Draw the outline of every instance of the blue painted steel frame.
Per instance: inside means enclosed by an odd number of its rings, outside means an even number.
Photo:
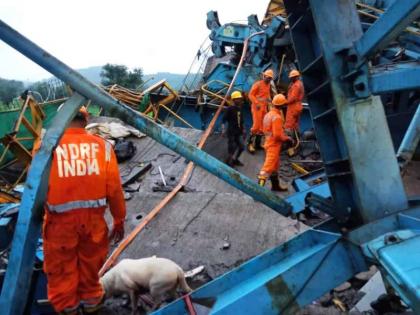
[[[300,298],[308,293],[293,281],[289,281],[286,270],[290,260],[286,257],[281,257],[278,262],[272,261],[268,265],[264,265],[272,253],[281,252],[291,253],[294,261],[290,266],[297,267],[306,256],[306,248],[304,244],[294,245],[306,236],[313,237],[310,230],[284,244],[255,258],[229,273],[215,280],[190,295],[198,310],[204,305],[208,307],[206,314],[294,314],[300,307],[320,296],[324,291],[334,287],[332,283],[326,283],[339,267],[342,278],[350,277],[357,267],[363,268],[364,259],[358,249],[376,237],[383,237],[383,233],[404,228],[407,223],[415,230],[420,230],[420,220],[411,220],[401,211],[407,207],[407,200],[402,188],[401,180],[389,136],[389,132],[373,133],[367,127],[369,122],[376,127],[380,125],[385,126],[384,115],[379,99],[370,97],[366,101],[354,102],[354,96],[345,95],[348,90],[339,85],[347,85],[338,79],[346,71],[338,54],[344,49],[350,48],[355,38],[361,34],[353,1],[310,1],[310,6],[291,0],[285,2],[289,17],[294,43],[304,78],[305,86],[314,99],[323,98],[324,103],[315,108],[316,132],[326,141],[321,147],[330,181],[333,180],[333,196],[338,198],[340,205],[346,204],[347,200],[342,193],[351,193],[355,203],[347,205],[360,207],[358,211],[363,222],[371,222],[342,239],[336,234],[335,244],[342,242],[348,251],[340,256],[327,275],[318,281],[319,286],[307,300],[300,304]],[[402,259],[400,248],[393,248],[387,245],[380,250],[385,254],[369,258],[372,262],[382,265],[382,270],[386,269],[388,276],[393,270],[394,286],[414,310],[418,311],[419,297],[414,288],[419,287],[420,277],[418,270],[419,261],[409,262]],[[389,166],[392,171],[381,179],[389,184],[383,197],[380,190],[370,191],[378,177],[367,178],[384,171],[375,168],[371,171],[359,164],[365,163],[371,167],[375,160],[374,150],[380,150],[384,161],[382,167]],[[154,314],[188,314],[184,300],[179,300]],[[403,242],[397,246],[415,250],[420,245],[417,239],[409,243]],[[377,197],[396,198],[390,212],[386,202],[372,199]],[[291,279],[302,281],[308,272],[296,272]],[[323,54],[316,39],[316,34],[309,34],[317,25]],[[374,142],[378,141],[378,147],[372,146],[369,137],[363,138],[363,132],[374,138]],[[267,293],[268,283],[272,283],[277,292]],[[383,43],[391,37],[387,33],[377,44]],[[344,21],[338,28],[333,26],[336,21]],[[319,245],[316,242],[310,246],[311,250]],[[360,149],[370,145],[364,154]],[[300,185],[303,191],[310,188],[305,185]],[[331,256],[327,262],[331,263],[336,259]],[[332,15],[331,12],[339,12],[342,16]],[[395,195],[388,187],[396,188]],[[381,137],[389,138],[381,144]],[[310,267],[317,265],[314,258]],[[331,130],[340,131],[332,136]],[[329,68],[329,76],[325,70],[325,65]],[[355,191],[349,191],[347,187],[354,187]],[[332,102],[326,97],[333,96]],[[389,183],[397,179],[395,185]],[[338,148],[335,153],[331,147]],[[370,107],[367,112],[363,107]],[[354,177],[353,184],[350,171]],[[322,275],[319,271],[313,274]],[[358,122],[351,119],[357,117]]]
[[[378,51],[386,47],[390,41],[400,34],[411,22],[420,16],[420,0],[405,0],[403,1],[395,1],[386,11],[365,33],[355,44],[356,51],[362,58],[366,58]]]
[[[0,38],[29,58],[67,83],[76,91],[85,97],[104,107],[112,116],[121,118],[147,135],[239,189],[250,195],[256,200],[261,201],[268,206],[283,214],[288,214],[291,210],[291,206],[281,198],[235,170],[206,153],[200,150],[177,135],[141,115],[127,106],[119,102],[98,87],[14,30],[2,21],[0,21]],[[65,119],[57,123],[49,131],[49,135],[55,142],[51,142],[46,137],[43,154],[40,152],[34,160],[28,177],[21,210],[18,219],[18,226],[15,233],[9,266],[7,272],[4,286],[8,290],[3,290],[0,299],[0,304],[3,314],[13,315],[22,313],[26,302],[27,292],[27,286],[32,270],[35,253],[35,245],[39,235],[42,219],[35,217],[31,209],[40,209],[45,199],[45,189],[48,178],[48,167],[52,151],[65,128],[65,123],[71,118],[71,114]],[[71,101],[78,101],[75,107],[67,106],[75,112],[77,107],[87,100],[77,94]]]
[[[370,89],[373,94],[381,94],[404,90],[414,90],[420,88],[420,62],[407,62],[405,63],[401,63],[378,66],[371,70],[369,78],[369,85]]]
[[[86,79],[81,75],[36,45],[1,21],[0,22],[0,38],[14,48],[68,84],[76,91],[104,107],[107,112],[112,116],[121,118],[126,122],[149,136],[153,139],[171,149],[216,176],[251,196],[256,200],[265,204],[269,207],[285,215],[289,214],[291,210],[291,206],[281,198],[267,189],[260,186],[253,180],[245,176],[203,151],[198,149],[193,145],[172,132],[141,115],[129,107],[118,101],[97,86]]]

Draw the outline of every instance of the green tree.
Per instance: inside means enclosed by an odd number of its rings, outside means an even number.
[[[20,95],[24,90],[24,86],[23,82],[14,80],[9,80],[0,78],[0,102],[4,103],[5,104],[9,104],[16,97]]]
[[[130,89],[138,89],[143,83],[143,72],[141,68],[136,68],[131,71],[124,65],[107,64],[102,67],[101,75],[100,73],[101,79],[101,84],[107,86],[117,84]]]

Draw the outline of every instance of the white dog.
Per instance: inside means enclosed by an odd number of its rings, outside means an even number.
[[[176,299],[178,295],[176,291],[178,286],[184,294],[192,291],[186,282],[183,270],[177,264],[170,260],[153,256],[148,258],[138,259],[123,259],[114,267],[110,270],[100,279],[107,298],[115,295],[119,295],[124,293],[128,293],[130,297],[132,309],[132,314],[136,314],[137,310],[138,294],[150,293],[154,301],[155,305],[154,309],[156,309],[168,298]]]

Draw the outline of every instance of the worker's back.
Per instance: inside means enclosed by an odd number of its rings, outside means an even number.
[[[52,212],[61,213],[69,211],[73,209],[94,208],[105,208],[108,198],[116,188],[121,191],[120,181],[115,169],[117,166],[111,145],[100,137],[89,134],[82,128],[70,128],[67,129],[54,153],[50,176],[49,187],[47,198],[47,209]]]
[[[283,123],[283,119],[278,109],[272,108],[265,116],[263,122],[263,130],[266,138],[265,141],[265,147],[272,146],[277,146],[281,144],[282,139],[277,136],[279,134],[283,134],[283,129],[282,127]]]
[[[120,240],[124,233],[125,204],[115,155],[110,144],[101,138],[89,134],[82,128],[68,128],[65,132],[53,155],[47,198],[45,219],[43,231],[44,269],[48,279],[48,297],[57,313],[76,314],[79,308],[94,310],[101,304],[104,292],[99,282],[98,272],[105,261],[109,247],[107,223],[104,218],[104,213],[108,202],[114,220],[112,235],[118,232]]]

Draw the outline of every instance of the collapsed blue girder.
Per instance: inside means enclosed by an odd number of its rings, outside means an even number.
[[[382,105],[378,96],[355,92],[349,83],[360,75],[368,83],[367,64],[350,57],[353,46],[363,35],[354,2],[350,0],[337,1],[313,0],[304,1],[284,0],[296,54],[301,69],[316,132],[324,162],[329,184],[309,186],[302,182],[297,183],[299,193],[288,198],[296,210],[303,207],[301,194],[317,189],[327,197],[330,191],[337,210],[332,214],[339,220],[332,220],[322,225],[323,232],[334,236],[334,244],[342,244],[346,251],[338,256],[328,255],[323,264],[331,266],[327,275],[318,269],[319,260],[312,258],[309,263],[311,267],[294,270],[307,256],[306,247],[302,244],[295,249],[295,244],[307,237],[311,239],[313,248],[324,248],[328,242],[320,246],[313,231],[307,231],[284,244],[257,257],[191,294],[191,299],[198,313],[204,309],[203,314],[293,314],[300,308],[334,287],[334,280],[337,276],[336,271],[343,276],[339,281],[350,278],[359,270],[366,268],[365,264],[377,264],[385,279],[413,310],[415,314],[420,313],[420,258],[418,254],[413,255],[413,260],[406,258],[406,250],[415,251],[420,245],[420,209],[409,209],[401,178],[397,161],[388,130]],[[402,20],[381,20],[379,25],[388,21],[392,24],[388,29],[374,30],[375,37],[365,37],[363,58],[391,39],[415,17],[408,12],[409,18],[400,15]],[[404,89],[402,73],[395,72],[383,78],[387,89]],[[179,300],[155,314],[189,314],[185,301]],[[410,72],[409,88],[418,88],[419,67],[415,66]],[[274,253],[283,252],[288,253],[291,247],[290,257],[281,257],[279,261],[271,261],[269,266],[264,264]],[[304,279],[309,279],[317,278],[317,287],[307,287]],[[338,233],[343,223],[353,231],[344,235]],[[275,278],[279,281],[273,286],[277,291],[269,291],[267,283],[273,283]],[[354,87],[361,90],[367,88],[367,84],[356,83]],[[418,1],[412,9],[416,13],[420,7]],[[397,78],[398,82],[388,82]],[[354,71],[351,64],[356,64]],[[388,19],[384,13],[383,18]]]
[[[247,177],[191,144],[172,132],[141,115],[134,110],[118,101],[103,90],[63,63],[17,32],[0,20],[0,38],[14,48],[71,86],[74,90],[103,107],[111,116],[118,117],[167,147],[206,170],[244,192],[273,209],[283,214],[290,214],[291,206],[281,198],[270,191],[260,186],[253,180]]]
[[[387,10],[366,32],[355,44],[356,51],[361,57],[366,58],[378,51],[386,47],[389,43],[392,40],[396,37],[414,20],[420,16],[420,0],[406,0],[402,1],[395,1]]]
[[[371,70],[369,81],[369,85],[370,89],[373,94],[381,94],[405,90],[415,90],[420,84],[420,61],[413,62],[407,62],[395,64],[387,64],[380,66],[378,66]]]
[[[281,198],[270,191],[260,186],[256,182],[233,169],[171,132],[118,101],[66,65],[8,26],[0,20],[0,38],[14,48],[68,84],[77,92],[105,108],[107,112],[114,117],[118,117],[167,147],[206,170],[282,214],[290,214],[291,206]],[[34,242],[39,236],[41,220],[40,214],[45,197],[46,183],[48,175],[47,161],[38,159],[33,162],[29,171],[23,198],[25,205],[20,209],[12,247],[11,256],[0,300],[0,308],[3,314],[21,314],[25,305],[28,291],[28,283],[32,271],[35,252]],[[61,124],[57,122],[52,129],[58,139],[64,130],[66,119]],[[43,143],[44,154],[51,153],[55,146]],[[73,116],[81,104],[73,107]],[[46,172],[44,176],[40,176],[40,172]],[[76,96],[72,101],[77,100]]]

